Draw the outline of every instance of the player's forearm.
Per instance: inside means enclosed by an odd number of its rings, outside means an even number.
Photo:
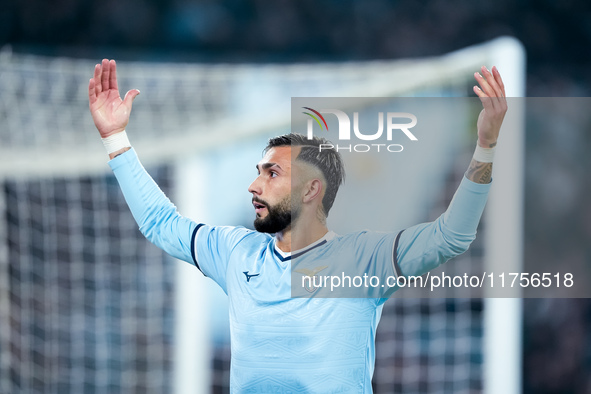
[[[466,251],[476,235],[476,231],[487,200],[490,184],[476,184],[465,177],[458,188],[446,212],[433,222],[422,224],[408,228],[402,233],[397,251],[401,269],[404,275],[421,275],[450,259]]]
[[[145,170],[139,161],[133,149],[119,154],[109,163],[118,181],[127,203],[142,233],[150,241],[174,257],[187,261],[192,262],[190,241],[193,230],[196,226],[194,222],[181,216],[174,205],[165,195]]]
[[[492,163],[485,163],[472,159],[470,163],[469,167],[465,174],[466,178],[473,182],[481,184],[487,184],[491,182],[492,178]]]
[[[492,178],[492,159],[494,156],[494,149],[497,144],[496,139],[484,140],[479,137],[473,159],[472,159],[468,168],[465,174],[466,177],[473,182],[481,184],[487,184],[491,182]]]
[[[487,201],[491,185],[490,183],[486,184],[477,183],[466,178],[462,180],[447,209],[443,216],[445,227],[451,232],[457,234],[468,234],[475,235],[479,223]]]
[[[120,155],[126,152],[132,148],[130,147],[125,147],[109,154],[109,157],[111,160]]]

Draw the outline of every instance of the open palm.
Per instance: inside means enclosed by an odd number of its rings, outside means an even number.
[[[491,72],[483,65],[481,69],[483,75],[477,72],[474,75],[481,88],[474,86],[474,91],[478,96],[483,104],[483,108],[479,115],[477,123],[479,143],[482,147],[491,148],[495,146],[497,141],[502,123],[507,110],[507,102],[504,84],[497,68],[493,67]]]
[[[138,89],[129,90],[122,101],[118,88],[116,70],[116,64],[114,60],[103,59],[101,64],[96,65],[94,71],[94,75],[89,82],[89,103],[90,111],[96,126],[102,138],[105,138],[116,133],[123,131],[128,124],[133,100],[140,93]]]

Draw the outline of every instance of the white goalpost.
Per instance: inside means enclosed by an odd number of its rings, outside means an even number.
[[[121,196],[88,111],[87,86],[95,61],[15,54],[6,49],[0,52],[0,176],[0,353],[0,392],[102,392],[127,391],[193,393],[208,392],[214,384],[226,390],[227,372],[212,370],[212,356],[217,346],[212,340],[224,326],[210,321],[224,306],[223,293],[191,265],[171,260],[143,240]],[[226,160],[230,156],[246,165],[257,163],[266,137],[290,131],[291,97],[374,97],[465,96],[473,84],[473,73],[483,65],[497,65],[503,76],[509,97],[525,96],[525,52],[519,41],[505,37],[438,57],[384,61],[277,65],[209,65],[118,62],[120,89],[139,88],[142,93],[135,102],[128,134],[142,161],[184,215],[210,224],[246,224],[249,200],[236,197],[239,180],[251,178],[253,167],[235,169],[229,178],[218,180],[212,174],[212,162],[221,174],[228,170]],[[486,231],[482,258],[486,270],[518,272],[522,268],[524,113],[520,100],[513,100],[505,121],[513,130],[503,130],[494,167],[494,183],[485,213]],[[482,333],[463,357],[476,353],[484,358],[473,367],[480,370],[476,385],[485,393],[521,393],[521,300],[516,292],[515,298],[484,298],[482,314],[472,316],[481,320]],[[221,197],[213,192],[224,181],[227,185]],[[438,368],[446,361],[436,360]]]
[[[513,106],[507,114],[507,124],[517,126],[515,130],[504,130],[502,142],[499,146],[499,156],[504,159],[494,163],[495,187],[491,191],[486,218],[491,236],[486,239],[485,250],[485,266],[488,271],[520,272],[523,267],[523,230],[525,177],[524,173],[525,151],[525,113],[523,100],[518,99],[509,101]],[[516,291],[513,298],[486,298],[484,322],[485,368],[484,393],[520,393],[522,389],[522,303],[520,291]],[[505,82],[507,97],[525,97],[525,72],[526,66],[525,51],[521,44],[515,41],[509,41],[492,48],[493,57],[496,65],[504,71],[503,77]]]

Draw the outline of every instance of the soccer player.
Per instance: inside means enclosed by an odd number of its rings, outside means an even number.
[[[477,122],[478,139],[474,157],[447,211],[433,222],[416,225],[398,233],[374,233],[366,231],[340,236],[326,228],[326,219],[344,176],[343,164],[337,151],[328,149],[318,150],[319,144],[328,142],[319,138],[310,140],[295,133],[271,139],[262,159],[256,166],[258,174],[248,189],[252,195],[255,231],[239,227],[219,227],[195,222],[181,216],[143,168],[125,133],[134,99],[140,92],[131,89],[122,100],[118,91],[115,60],[105,60],[95,66],[93,78],[89,81],[89,100],[92,117],[111,158],[109,162],[141,232],[152,242],[173,256],[193,264],[222,288],[229,297],[232,360],[230,384],[232,393],[326,393],[341,392],[370,393],[375,354],[374,343],[376,330],[388,293],[374,297],[326,298],[312,296],[320,290],[308,285],[309,297],[292,297],[292,263],[301,267],[294,270],[293,275],[313,276],[322,271],[334,273],[335,262],[353,261],[360,274],[374,275],[380,278],[421,275],[466,250],[475,236],[491,183],[492,157],[507,106],[502,78],[495,67],[490,71],[484,67],[474,75],[480,87],[475,86],[474,91],[484,105]]]

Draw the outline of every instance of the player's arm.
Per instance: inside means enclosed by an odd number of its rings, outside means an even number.
[[[433,222],[421,224],[409,228],[400,233],[396,252],[398,264],[397,270],[404,275],[421,275],[450,259],[466,251],[476,236],[476,231],[486,203],[491,182],[493,149],[496,145],[500,130],[507,108],[504,85],[498,70],[494,66],[491,73],[484,65],[481,70],[483,74],[475,73],[475,77],[480,87],[475,86],[474,90],[484,106],[477,120],[478,136],[478,146],[469,167],[446,212]]]
[[[128,91],[124,99],[121,99],[118,89],[115,60],[105,60],[95,66],[93,78],[89,82],[89,108],[95,124],[103,140],[107,139],[108,150],[111,160],[109,164],[113,170],[132,213],[142,233],[152,242],[174,257],[193,263],[191,240],[196,224],[178,213],[175,207],[159,188],[142,166],[133,150],[129,145],[127,138],[121,138],[129,121],[133,99],[140,93],[136,89]]]

